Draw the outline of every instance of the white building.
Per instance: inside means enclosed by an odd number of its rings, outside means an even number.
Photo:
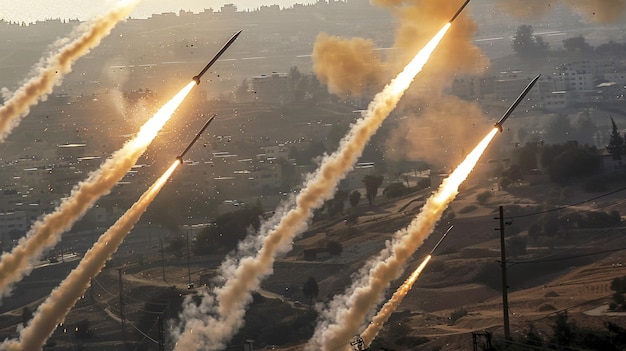
[[[285,144],[280,143],[282,144],[260,147],[264,155],[265,153],[265,158],[275,158],[277,159],[282,158],[286,160],[288,159],[289,155],[289,150],[285,145]]]
[[[10,242],[10,232],[16,231],[21,234],[25,233],[28,228],[28,223],[26,213],[23,211],[16,211],[12,212],[0,212],[0,237],[3,242]]]

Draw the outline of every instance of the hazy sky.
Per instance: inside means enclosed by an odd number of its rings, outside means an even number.
[[[71,18],[88,19],[110,8],[117,1],[113,0],[96,1],[90,0],[0,0],[0,18],[9,21],[22,21],[29,22],[51,18]],[[210,7],[217,10],[225,3],[234,3],[240,10],[257,8],[263,5],[269,5],[276,4],[282,7],[289,7],[296,3],[311,3],[315,0],[194,0],[143,0],[133,13],[131,17],[144,18],[153,13],[159,13],[172,11],[177,12],[181,9],[197,12]]]

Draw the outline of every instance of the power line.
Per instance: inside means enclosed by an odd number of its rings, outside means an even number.
[[[541,346],[530,345],[509,340],[500,340],[507,344],[522,346],[526,348],[529,348],[537,350],[549,350],[554,351],[554,349]],[[583,351],[587,351],[587,349],[583,349],[575,347],[576,346],[565,345],[554,343],[552,343],[541,340],[542,344],[549,346],[555,346],[559,348],[560,349],[566,349]]]
[[[96,278],[97,277],[93,277],[92,279],[103,291],[112,296],[116,296],[118,295],[117,293],[113,293],[106,289]]]
[[[512,262],[512,264],[524,264],[541,263],[559,261],[573,259],[581,257],[585,257],[597,255],[625,250],[626,250],[626,246],[621,248],[613,249],[609,250],[605,250],[592,253],[575,255],[562,257],[558,258],[549,259],[533,260],[524,261]]]
[[[163,314],[163,311],[151,311],[140,308],[130,304],[126,304],[125,307],[129,307],[135,311],[142,312],[142,313],[155,314],[159,315]]]
[[[156,301],[165,301],[163,302],[159,302],[145,301],[134,297],[126,293],[124,293],[124,297],[128,299],[132,300],[136,302],[143,303],[147,303],[155,305],[164,306],[165,306],[169,303],[166,302],[164,302],[168,300],[160,299],[153,299]]]
[[[551,312],[542,317],[536,319],[533,321],[537,321],[542,320],[548,318],[553,315],[555,315],[564,311],[568,311],[570,309],[580,306],[588,304],[594,302],[606,299],[606,298],[614,296],[612,292],[611,294],[603,295],[602,297],[591,300],[584,301],[571,306],[567,307],[563,309]]]
[[[128,321],[126,322],[130,325],[137,331],[146,338],[158,345],[159,343],[159,342],[151,337],[141,330],[130,321]],[[153,329],[156,324],[156,322],[152,327],[148,332],[149,332]]]
[[[558,211],[589,202],[594,201],[601,198],[626,190],[626,187],[622,187],[610,192],[588,199],[567,205],[557,207],[547,210],[540,211],[532,213],[508,217],[511,219],[528,217]]]

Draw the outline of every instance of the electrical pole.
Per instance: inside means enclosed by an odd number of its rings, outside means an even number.
[[[502,293],[503,310],[504,330],[504,335],[506,340],[511,340],[510,333],[509,319],[508,304],[508,290],[506,270],[507,270],[506,262],[505,241],[505,224],[504,219],[503,206],[499,206],[499,218],[500,229],[499,227],[500,233],[501,259],[500,263],[501,267]]]
[[[165,343],[164,336],[165,332],[164,331],[163,319],[160,315],[158,318],[158,323],[159,341],[158,339],[159,345],[159,351],[165,351]]]
[[[90,280],[90,295],[92,304],[95,304],[96,300],[95,299],[94,284],[94,280],[92,277]]]
[[[188,287],[190,290],[193,286],[191,282],[190,263],[190,256],[189,237],[189,233],[188,230],[186,234],[187,254],[187,259],[188,277]]]
[[[125,322],[124,307],[123,292],[123,288],[122,269],[118,267],[119,289],[119,295],[120,311],[120,315],[122,332],[122,336],[124,344],[126,344],[126,331]]]
[[[166,281],[165,274],[165,261],[164,256],[163,239],[163,235],[161,234],[159,238],[160,244],[161,257],[162,273],[164,283]]]

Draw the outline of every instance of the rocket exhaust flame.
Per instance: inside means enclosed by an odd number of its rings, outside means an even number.
[[[429,198],[418,216],[410,223],[408,227],[395,233],[391,243],[377,257],[360,270],[359,276],[345,294],[335,297],[329,304],[330,309],[322,312],[312,339],[307,346],[307,350],[320,350],[325,351],[340,350],[347,346],[351,337],[357,333],[362,323],[370,312],[382,297],[384,290],[392,280],[397,279],[407,261],[410,257],[430,234],[441,217],[443,212],[458,193],[458,188],[470,173],[489,144],[498,131],[495,127],[475,148],[441,185],[435,194]]]
[[[414,271],[396,291],[392,297],[385,304],[373,319],[361,336],[365,343],[365,347],[369,347],[371,343],[376,337],[383,326],[388,320],[390,316],[394,313],[404,298],[411,289],[423,270],[432,258],[434,252],[446,237],[453,227],[454,226],[450,226],[435,245],[428,255]]]
[[[433,257],[429,254],[415,270],[395,292],[391,298],[385,304],[375,317],[374,317],[369,325],[361,335],[362,338],[367,348],[370,345],[389,318],[396,310],[406,295],[412,288],[415,282],[431,259]]]
[[[304,231],[314,209],[332,197],[338,184],[351,169],[369,140],[396,105],[417,74],[421,71],[436,47],[450,27],[448,22],[426,45],[400,73],[373,100],[366,111],[342,140],[339,148],[336,152],[324,158],[318,170],[308,178],[307,182],[295,200],[295,207],[287,211],[278,211],[270,221],[270,225],[264,225],[258,235],[250,236],[241,243],[239,247],[251,247],[256,249],[254,255],[246,257],[229,257],[222,265],[221,272],[224,286],[204,295],[199,306],[191,299],[185,301],[180,317],[180,323],[174,331],[173,338],[179,338],[174,349],[178,350],[223,348],[241,326],[246,307],[252,298],[251,292],[258,289],[263,279],[272,273],[272,268],[277,255],[290,251],[294,237]],[[215,316],[206,316],[213,312]],[[215,307],[213,300],[218,303]]]
[[[37,76],[30,79],[21,87],[0,108],[0,142],[4,141],[14,128],[18,126],[21,120],[29,111],[30,107],[51,93],[55,85],[60,85],[64,76],[71,72],[73,63],[78,59],[100,44],[101,39],[109,34],[116,24],[127,17],[141,0],[126,0],[118,3],[115,8],[105,15],[87,23],[87,27],[82,35],[64,46],[55,54],[47,58],[44,67],[40,68]]]
[[[90,283],[90,280],[98,274],[138,221],[149,205],[158,194],[172,174],[181,163],[175,161],[168,169],[113,226],[108,229],[85,255],[77,267],[73,270],[38,308],[33,318],[25,328],[20,331],[18,339],[6,340],[0,345],[0,349],[12,351],[25,350],[40,350],[55,329],[57,324],[63,321],[78,299],[83,296]]]
[[[73,187],[69,197],[64,198],[59,206],[51,213],[34,223],[25,237],[21,238],[17,246],[9,253],[4,253],[0,259],[0,291],[4,297],[9,295],[12,285],[20,280],[32,271],[32,265],[38,261],[46,251],[55,246],[61,239],[61,234],[70,229],[75,222],[102,196],[108,193],[112,187],[116,185],[134,165],[188,94],[196,84],[192,81],[179,92],[146,122],[134,138],[128,141],[84,181]]]

